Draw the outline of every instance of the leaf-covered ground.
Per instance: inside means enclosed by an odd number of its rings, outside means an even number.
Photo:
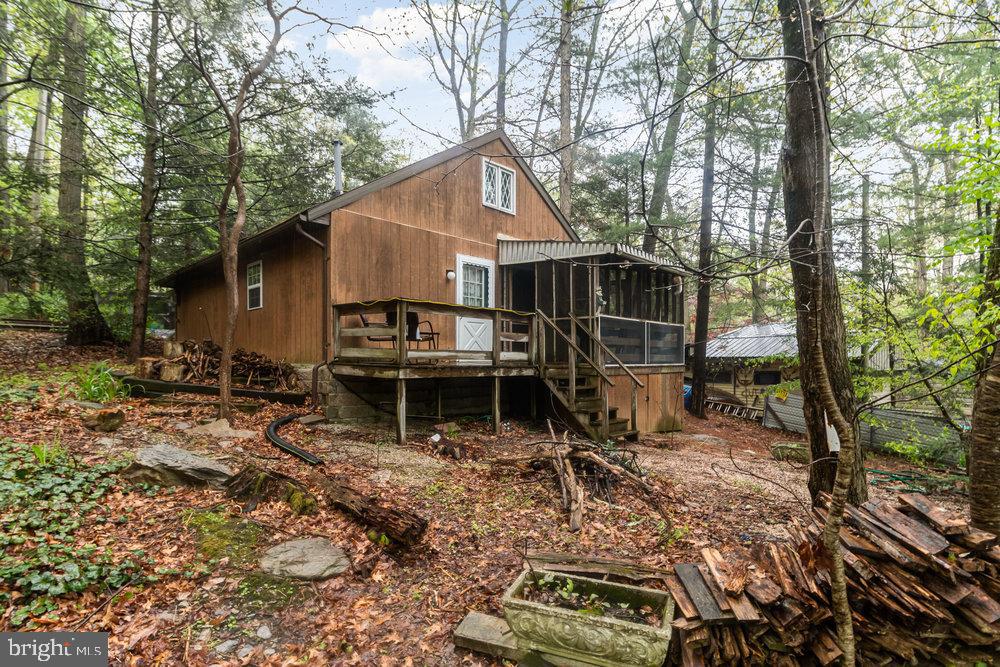
[[[646,437],[638,450],[673,517],[669,525],[637,498],[620,490],[610,503],[588,502],[583,531],[571,533],[559,508],[558,490],[544,474],[524,475],[491,461],[512,456],[543,436],[537,425],[512,424],[504,436],[494,437],[485,422],[464,422],[457,438],[467,445],[469,456],[461,462],[437,455],[418,429],[405,448],[396,447],[389,425],[329,425],[311,430],[294,423],[282,433],[326,459],[320,473],[347,476],[355,486],[416,511],[431,521],[421,546],[394,554],[368,540],[363,526],[325,505],[314,515],[294,517],[285,503],[265,503],[246,516],[218,490],[138,486],[125,482],[116,473],[144,443],[166,441],[225,460],[235,470],[247,463],[270,467],[307,482],[314,470],[270,446],[262,434],[267,423],[290,408],[262,403],[254,414],[238,412],[236,427],[257,430],[258,438],[230,441],[187,435],[187,428],[215,413],[202,396],[187,404],[128,398],[115,401],[127,412],[126,424],[112,435],[90,432],[79,421],[86,408],[74,402],[79,367],[102,359],[121,365],[113,349],[65,350],[55,335],[0,332],[0,585],[0,628],[108,630],[115,664],[490,664],[485,658],[452,648],[451,632],[470,609],[499,615],[501,593],[520,571],[525,547],[631,559],[658,567],[695,558],[704,545],[730,552],[783,536],[786,519],[805,512],[805,471],[770,459],[769,444],[795,438],[717,414],[705,422],[688,418],[684,433]],[[279,541],[321,535],[344,548],[355,564],[353,571],[319,584],[300,584],[256,572],[258,554]],[[937,500],[961,509],[964,497],[943,493]],[[873,459],[874,468],[902,469],[900,461]],[[888,496],[892,490],[875,486],[872,493]]]

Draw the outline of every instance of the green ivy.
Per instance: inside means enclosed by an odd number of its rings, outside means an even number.
[[[57,608],[56,598],[97,587],[103,589],[114,589],[127,583],[139,572],[145,555],[134,551],[131,557],[116,562],[110,553],[92,544],[78,544],[74,539],[75,532],[88,521],[96,523],[107,521],[107,517],[94,514],[102,498],[116,483],[114,473],[127,464],[124,460],[89,466],[79,465],[69,456],[40,459],[32,446],[5,440],[0,442],[0,606],[14,605],[11,624],[21,625],[33,618],[53,611]]]

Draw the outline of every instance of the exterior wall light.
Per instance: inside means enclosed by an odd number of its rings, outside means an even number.
[[[456,279],[456,273],[454,269],[447,269],[445,274],[448,281],[452,281]]]

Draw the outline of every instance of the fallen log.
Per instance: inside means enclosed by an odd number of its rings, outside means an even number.
[[[326,502],[333,507],[349,514],[370,528],[369,536],[376,542],[381,542],[383,536],[394,543],[409,547],[418,543],[422,538],[428,524],[427,520],[406,509],[387,507],[377,498],[368,496],[353,488],[344,481],[328,477],[315,476],[316,483],[322,490]]]
[[[261,501],[286,501],[295,514],[311,514],[317,509],[316,497],[298,480],[279,472],[248,465],[224,482],[227,497],[246,502],[243,508],[244,513],[252,512]]]

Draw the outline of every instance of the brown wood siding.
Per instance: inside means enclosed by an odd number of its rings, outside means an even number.
[[[331,214],[331,296],[333,303],[388,298],[399,296],[453,303],[457,300],[456,281],[446,280],[446,270],[456,269],[456,255],[460,254],[497,261],[499,235],[524,239],[548,239],[569,240],[569,236],[512,158],[489,158],[516,171],[516,213],[511,215],[482,205],[482,156],[475,155],[454,159],[401,182],[373,193]],[[453,348],[455,344],[455,318],[431,318],[436,331],[441,331],[440,348]],[[480,149],[483,155],[504,152],[502,144],[497,141]],[[495,305],[502,304],[496,292],[500,287],[498,271],[495,267],[492,287]],[[364,345],[368,341],[358,340],[351,344]]]
[[[638,390],[638,406],[637,414],[640,432],[662,432],[680,430],[682,426],[683,414],[683,371],[662,373],[635,373],[645,386]],[[609,406],[618,408],[618,417],[629,418],[631,407],[631,389],[632,383],[627,376],[614,375],[615,386],[609,388],[608,400]]]
[[[264,249],[252,252],[242,252],[239,261],[239,309],[235,339],[236,346],[295,363],[315,362],[321,358],[320,312],[322,252],[320,248],[291,229]],[[177,286],[177,340],[212,338],[219,341],[224,327],[225,311],[224,282],[220,265],[217,270],[185,277]],[[248,311],[246,301],[246,265],[258,260],[262,262],[263,286],[263,308]]]
[[[332,303],[404,296],[455,303],[457,282],[445,279],[447,269],[455,269],[457,253],[497,261],[497,237],[568,240],[570,236],[512,158],[489,158],[516,171],[516,210],[513,215],[482,205],[482,157],[506,152],[499,139],[478,149],[480,154],[461,156],[367,195],[330,215],[330,278]],[[295,362],[316,362],[322,358],[320,306],[322,251],[292,230],[268,241],[265,252],[240,251],[240,309],[236,338],[236,345]],[[177,284],[177,339],[201,339],[221,335],[224,315],[222,268],[181,277]],[[264,309],[246,312],[245,265],[258,259],[264,260]],[[440,348],[454,347],[454,318],[436,318],[434,328],[441,332]],[[498,271],[493,276],[494,303],[500,305]]]

